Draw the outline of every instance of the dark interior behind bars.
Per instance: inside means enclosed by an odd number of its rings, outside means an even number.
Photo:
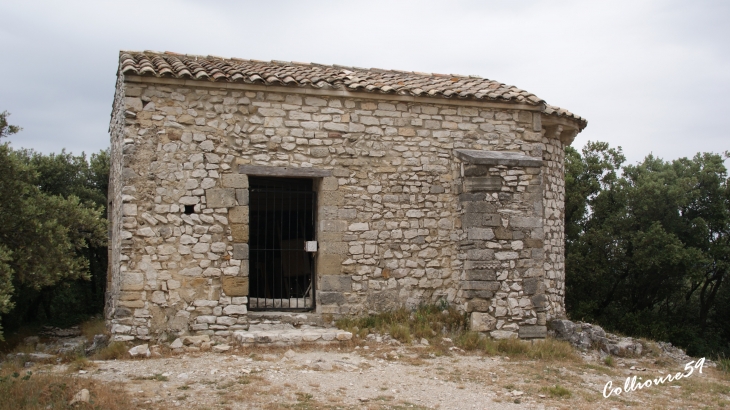
[[[305,251],[305,241],[315,240],[315,220],[316,198],[312,179],[287,178],[249,177],[250,197],[249,203],[250,219],[250,292],[249,309],[254,310],[311,310],[314,306],[314,265],[313,254]]]

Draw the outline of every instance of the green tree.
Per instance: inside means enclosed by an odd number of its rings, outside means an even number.
[[[689,348],[692,353],[703,354],[729,348],[728,319],[722,316],[718,301],[727,297],[730,253],[730,190],[722,156],[715,154],[699,154],[691,159],[683,158],[668,163],[650,155],[637,165],[627,165],[617,174],[619,156],[604,144],[587,144],[582,156],[573,150],[566,150],[566,294],[566,307],[573,318],[600,322],[605,326],[625,333],[670,341]]]
[[[64,195],[60,192],[45,192],[41,188],[46,184],[42,164],[46,162],[53,163],[53,156],[47,161],[41,161],[39,155],[27,151],[15,152],[7,142],[0,145],[0,246],[0,310],[4,324],[15,316],[11,310],[26,299],[18,296],[28,291],[42,292],[59,284],[79,280],[87,280],[91,278],[88,250],[92,247],[103,247],[106,240],[106,223],[102,206],[97,205],[93,195],[80,188],[72,193]],[[5,136],[18,132],[20,128],[7,124],[7,112],[0,116],[0,135]]]

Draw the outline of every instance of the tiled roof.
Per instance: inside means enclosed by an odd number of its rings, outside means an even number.
[[[211,56],[186,55],[168,52],[151,52],[120,51],[119,72],[123,74],[209,81],[302,87],[340,89],[344,88],[353,91],[376,92],[387,94],[407,95],[427,97],[450,98],[519,103],[531,105],[544,105],[546,113],[578,120],[581,124],[581,130],[587,124],[585,120],[565,110],[546,105],[544,101],[533,94],[515,87],[479,77],[448,74],[434,74],[394,70],[370,69],[332,65],[278,61],[271,62]]]

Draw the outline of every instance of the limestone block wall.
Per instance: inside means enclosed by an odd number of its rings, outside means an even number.
[[[549,180],[562,174],[562,158],[553,151],[541,168],[487,167],[484,172],[500,179],[500,191],[483,191],[490,215],[509,220],[505,228],[516,226],[509,209],[518,208],[525,218],[537,218],[536,197],[544,196],[545,217],[554,223],[549,251],[545,232],[546,277],[528,274],[525,263],[538,261],[539,245],[540,227],[515,227],[512,239],[486,239],[478,245],[503,257],[508,280],[488,298],[463,288],[470,253],[463,243],[470,240],[464,217],[474,201],[464,199],[468,178],[454,149],[513,152],[539,159],[546,158],[546,146],[556,149],[542,127],[539,112],[502,105],[434,100],[414,102],[391,101],[387,97],[311,95],[296,90],[139,77],[119,77],[111,128],[113,168],[111,181],[113,194],[112,263],[107,316],[116,340],[149,339],[172,334],[201,333],[223,338],[248,325],[248,177],[258,166],[284,173],[311,170],[318,196],[317,237],[320,247],[316,256],[317,312],[339,315],[364,313],[445,300],[465,309],[494,316],[494,330],[515,331],[514,326],[541,324],[538,311],[519,315],[517,308],[531,312],[539,289],[561,281],[562,261],[556,256],[561,248],[557,215],[546,210],[560,199],[529,191],[558,184]],[[554,312],[560,312],[561,294],[545,290]],[[496,236],[500,227],[489,227]],[[499,315],[506,306],[509,314]]]
[[[543,206],[545,210],[544,217],[544,230],[545,238],[544,242],[545,260],[544,264],[546,293],[548,300],[548,320],[566,318],[564,301],[565,295],[565,275],[564,252],[565,248],[564,223],[565,213],[564,144],[559,137],[563,128],[559,128],[547,133],[543,140],[545,148],[543,152],[544,163],[542,169],[545,181]]]
[[[464,161],[463,193],[459,197],[463,209],[462,224],[467,238],[460,243],[460,250],[464,253],[465,265],[460,284],[461,292],[467,312],[471,312],[471,330],[489,332],[494,338],[544,338],[546,334],[546,313],[547,299],[544,294],[543,205],[543,192],[542,159],[521,155],[505,155],[499,152],[457,150],[457,156]]]

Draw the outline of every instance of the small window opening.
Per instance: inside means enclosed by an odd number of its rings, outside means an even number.
[[[188,215],[195,213],[194,206],[195,205],[185,205],[184,208],[184,213]]]

